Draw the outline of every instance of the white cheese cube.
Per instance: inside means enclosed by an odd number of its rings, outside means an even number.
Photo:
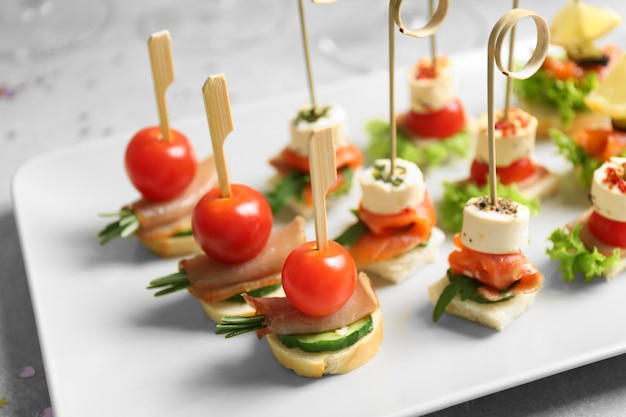
[[[408,80],[410,95],[410,107],[412,111],[423,114],[437,111],[443,108],[456,97],[451,73],[447,71],[441,71],[436,78],[429,78],[417,79],[417,66],[412,66],[408,72]]]
[[[323,116],[319,118],[314,122],[309,122],[298,117],[299,112],[290,120],[290,142],[288,146],[291,150],[301,156],[308,157],[309,142],[313,129],[323,127],[332,126],[332,135],[335,149],[338,149],[348,144],[349,138],[348,120],[347,113],[342,107],[336,105],[332,105]]]
[[[529,233],[528,224],[531,213],[527,207],[509,199],[499,199],[498,206],[492,205],[489,196],[471,198],[464,207],[462,231],[460,236],[462,244],[473,250],[480,252],[494,254],[520,253],[526,248],[529,242]]]
[[[381,159],[377,160],[363,172],[359,179],[362,191],[362,206],[367,210],[374,213],[386,215],[398,213],[405,208],[418,206],[423,200],[426,192],[426,186],[422,172],[415,163],[396,157],[395,175],[390,177],[390,159]]]
[[[534,149],[538,122],[537,118],[517,108],[509,108],[509,120],[511,124],[511,129],[505,131],[498,129],[494,129],[494,134],[496,150],[496,167],[506,167],[518,160],[525,157],[530,157]],[[476,152],[476,158],[481,162],[488,163],[489,159],[489,147],[487,114],[482,114],[479,120],[479,127]],[[504,111],[500,110],[495,112],[495,122],[501,119]]]
[[[626,194],[620,190],[619,183],[626,184],[625,178],[626,162],[626,158],[613,157],[594,172],[591,188],[591,199],[594,210],[599,214],[611,220],[622,222],[626,222]]]

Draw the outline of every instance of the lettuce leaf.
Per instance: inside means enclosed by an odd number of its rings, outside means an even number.
[[[588,155],[583,148],[576,143],[574,138],[557,129],[552,128],[549,132],[549,137],[557,147],[559,153],[575,167],[575,176],[582,186],[589,186],[592,180],[594,171],[602,165],[600,161]]]
[[[578,224],[571,232],[564,228],[557,229],[549,236],[548,240],[552,242],[554,246],[546,248],[546,252],[549,256],[551,260],[556,260],[560,262],[558,269],[561,271],[563,280],[567,282],[574,281],[578,273],[582,274],[584,283],[589,283],[595,278],[600,277],[604,271],[621,263],[620,255],[620,251],[617,247],[613,252],[610,257],[606,257],[595,248],[593,250],[589,250],[580,239],[579,234],[584,224]]]
[[[450,156],[465,157],[469,155],[471,143],[471,135],[468,129],[465,129],[460,132],[444,140],[437,140],[429,141],[422,146],[416,146],[415,143],[399,131],[397,133],[397,157],[413,162],[421,167],[426,166],[437,166],[442,164],[447,161]],[[367,156],[372,160],[389,157],[390,151],[389,137],[390,133],[389,121],[381,119],[370,119],[365,126],[365,130],[369,136],[369,140],[366,150]]]
[[[548,75],[544,70],[540,69],[530,77],[524,80],[513,79],[513,92],[518,99],[533,102],[540,103],[557,109],[560,115],[563,126],[569,126],[577,112],[590,111],[584,101],[585,97],[599,85],[598,75],[592,71],[586,72],[583,78],[579,80],[575,79],[559,80]]]
[[[588,154],[581,146],[577,144],[574,138],[557,129],[551,129],[549,132],[549,137],[557,147],[559,153],[575,167],[575,175],[580,184],[586,187],[590,186],[593,177],[594,171],[602,165],[602,162]],[[626,150],[620,154],[615,156],[626,157]]]
[[[489,183],[482,186],[469,182],[462,183],[458,182],[445,181],[443,184],[443,192],[441,200],[437,203],[438,215],[438,223],[443,227],[452,232],[458,232],[462,229],[463,211],[465,205],[470,198],[484,196],[490,194]],[[540,200],[537,198],[532,198],[525,195],[514,184],[508,185],[502,185],[498,180],[497,185],[497,197],[510,198],[520,204],[527,206],[530,211],[531,215],[539,214],[540,208]]]

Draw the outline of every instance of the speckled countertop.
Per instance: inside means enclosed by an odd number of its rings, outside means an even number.
[[[110,0],[106,2],[107,17],[100,29],[87,39],[67,49],[45,56],[16,59],[6,57],[0,58],[0,417],[48,416],[52,414],[37,332],[10,194],[11,180],[16,169],[30,158],[55,149],[136,130],[156,122],[156,116],[146,46],[146,12],[164,2]],[[200,87],[208,74],[224,72],[228,77],[231,104],[236,105],[307,88],[299,35],[295,1],[276,0],[281,6],[276,25],[263,34],[231,47],[208,48],[206,42],[186,43],[185,34],[172,31],[176,79],[167,94],[171,120],[203,114]],[[622,355],[435,412],[432,416],[570,416],[623,416],[626,406],[626,355]],[[334,46],[327,37],[343,42],[355,36],[356,17],[368,15],[355,9],[386,11],[380,0],[339,0],[336,10],[326,6],[307,7],[316,85],[334,82],[386,66],[385,42],[347,54],[333,57]],[[507,8],[503,0],[455,0],[453,5],[464,3],[461,14],[474,20],[462,42],[443,43],[450,53],[485,44],[492,24]],[[557,1],[521,0],[521,5],[550,17],[559,6]],[[606,2],[626,16],[626,9],[621,0]],[[415,59],[401,56],[398,65],[410,64]],[[386,34],[385,26],[369,29]]]

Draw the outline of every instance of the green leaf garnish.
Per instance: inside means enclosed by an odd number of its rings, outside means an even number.
[[[587,71],[583,78],[579,80],[575,79],[560,80],[550,76],[545,71],[541,69],[530,77],[524,80],[513,80],[513,91],[518,99],[536,103],[541,103],[557,109],[560,115],[563,126],[569,126],[574,118],[577,112],[585,111],[589,111],[584,101],[585,97],[600,84],[596,72],[592,71]]]
[[[282,177],[273,190],[266,193],[267,200],[274,215],[282,211],[289,199],[295,196],[297,200],[301,201],[304,187],[310,180],[310,176],[301,172],[296,170],[292,170],[286,175]]]
[[[397,143],[397,155],[398,157],[415,163],[421,167],[430,166],[437,166],[442,164],[448,160],[450,156],[455,156],[463,158],[469,155],[471,144],[471,136],[467,128],[447,139],[441,140],[425,141],[418,146],[398,130],[396,139]],[[369,136],[369,141],[366,150],[367,156],[372,160],[384,158],[388,158],[390,153],[389,134],[389,124],[387,120],[379,119],[372,119],[365,124],[365,130]]]
[[[110,213],[103,213],[99,215],[102,217],[119,217],[118,220],[109,224],[98,233],[99,242],[102,246],[111,240],[117,237],[125,238],[135,233],[141,226],[139,219],[132,210],[124,209],[118,212]]]
[[[146,289],[156,289],[160,288],[162,289],[154,294],[155,297],[164,295],[172,293],[181,290],[186,289],[191,287],[191,284],[187,275],[185,271],[181,270],[172,274],[159,278],[150,281],[149,285]]]
[[[331,106],[318,106],[316,107],[306,108],[299,111],[294,121],[295,125],[301,121],[305,121],[309,123],[313,123],[321,118],[326,116],[328,112],[331,108]]]
[[[578,273],[582,274],[584,283],[592,282],[594,278],[601,277],[604,271],[622,263],[620,256],[620,249],[616,248],[608,258],[602,254],[596,248],[589,250],[580,239],[579,234],[584,224],[580,224],[570,231],[564,228],[556,229],[547,239],[553,243],[552,247],[546,249],[546,253],[549,255],[551,260],[556,260],[560,262],[558,269],[561,271],[563,280],[567,282],[574,281]]]
[[[465,205],[470,198],[488,195],[490,192],[488,183],[481,187],[471,182],[457,182],[445,181],[443,184],[443,191],[442,198],[437,204],[439,222],[442,226],[450,231],[457,232],[461,230],[463,217],[463,210]],[[532,216],[538,214],[540,210],[540,199],[527,197],[515,184],[503,185],[498,181],[497,184],[497,196],[504,198],[509,198],[520,204],[527,206]]]
[[[462,274],[455,274],[448,268],[447,275],[450,282],[444,289],[439,298],[433,310],[433,321],[436,323],[443,314],[448,306],[458,294],[463,302],[469,300],[482,304],[493,304],[506,301],[514,297],[513,295],[504,297],[496,301],[489,300],[477,294],[476,290],[484,284],[477,280]],[[500,293],[505,295],[518,282],[514,282],[509,288]]]
[[[265,319],[265,315],[258,315],[249,317],[233,316],[227,316],[223,317],[221,323],[217,324],[216,329],[216,334],[224,334],[226,338],[234,337],[246,333],[260,330],[266,327],[264,323]]]
[[[368,231],[367,226],[360,220],[355,223],[349,226],[345,231],[335,238],[333,240],[343,246],[346,247],[352,246],[360,237]]]
[[[268,191],[265,195],[274,216],[283,210],[290,198],[295,197],[296,201],[302,202],[303,198],[303,194],[305,186],[310,183],[310,175],[296,170],[291,170],[288,174],[282,177],[273,190]],[[354,173],[353,169],[348,166],[339,169],[340,174],[343,176],[344,180],[341,186],[332,192],[329,196],[334,197],[348,193],[351,187]]]

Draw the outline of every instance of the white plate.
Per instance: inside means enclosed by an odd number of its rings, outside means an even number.
[[[432,307],[425,288],[445,273],[447,254],[453,249],[449,238],[436,261],[400,285],[378,289],[384,316],[384,339],[377,357],[350,374],[314,380],[302,378],[276,364],[264,340],[260,341],[250,335],[227,340],[214,334],[215,328],[192,297],[184,292],[157,299],[145,287],[151,279],[176,271],[176,260],[163,261],[146,252],[134,239],[113,242],[101,248],[95,234],[106,223],[96,213],[114,210],[137,196],[122,172],[122,155],[129,136],[92,142],[34,159],[19,170],[14,181],[14,202],[55,416],[68,417],[126,415],[130,416],[279,415],[319,416],[324,415],[409,416],[429,412],[626,351],[626,334],[623,330],[625,278],[588,285],[564,283],[545,254],[547,234],[577,214],[585,205],[584,193],[574,188],[544,203],[542,214],[531,221],[532,242],[526,255],[545,273],[546,283],[534,306],[501,334],[445,314],[437,325],[431,321]],[[261,188],[272,171],[265,161],[287,142],[287,120],[307,98],[306,92],[299,93],[232,110],[236,130],[225,143],[232,180]],[[387,115],[387,75],[383,72],[318,89],[319,101],[340,103],[349,111],[353,140],[362,146],[366,140],[361,128],[367,118]],[[479,51],[454,57],[458,91],[473,116],[486,109],[485,55]],[[464,177],[469,161],[460,161],[427,173],[428,184],[434,199],[439,199],[441,180]],[[172,124],[190,136],[203,156],[210,147],[206,121],[199,117]],[[348,209],[356,206],[358,191],[329,211],[329,228],[331,237],[351,221]],[[546,142],[538,144],[537,156],[557,171],[564,172],[568,167]],[[402,72],[398,78],[398,110],[406,107],[407,93]],[[564,198],[577,190],[582,199]],[[315,238],[309,225],[309,239]]]

